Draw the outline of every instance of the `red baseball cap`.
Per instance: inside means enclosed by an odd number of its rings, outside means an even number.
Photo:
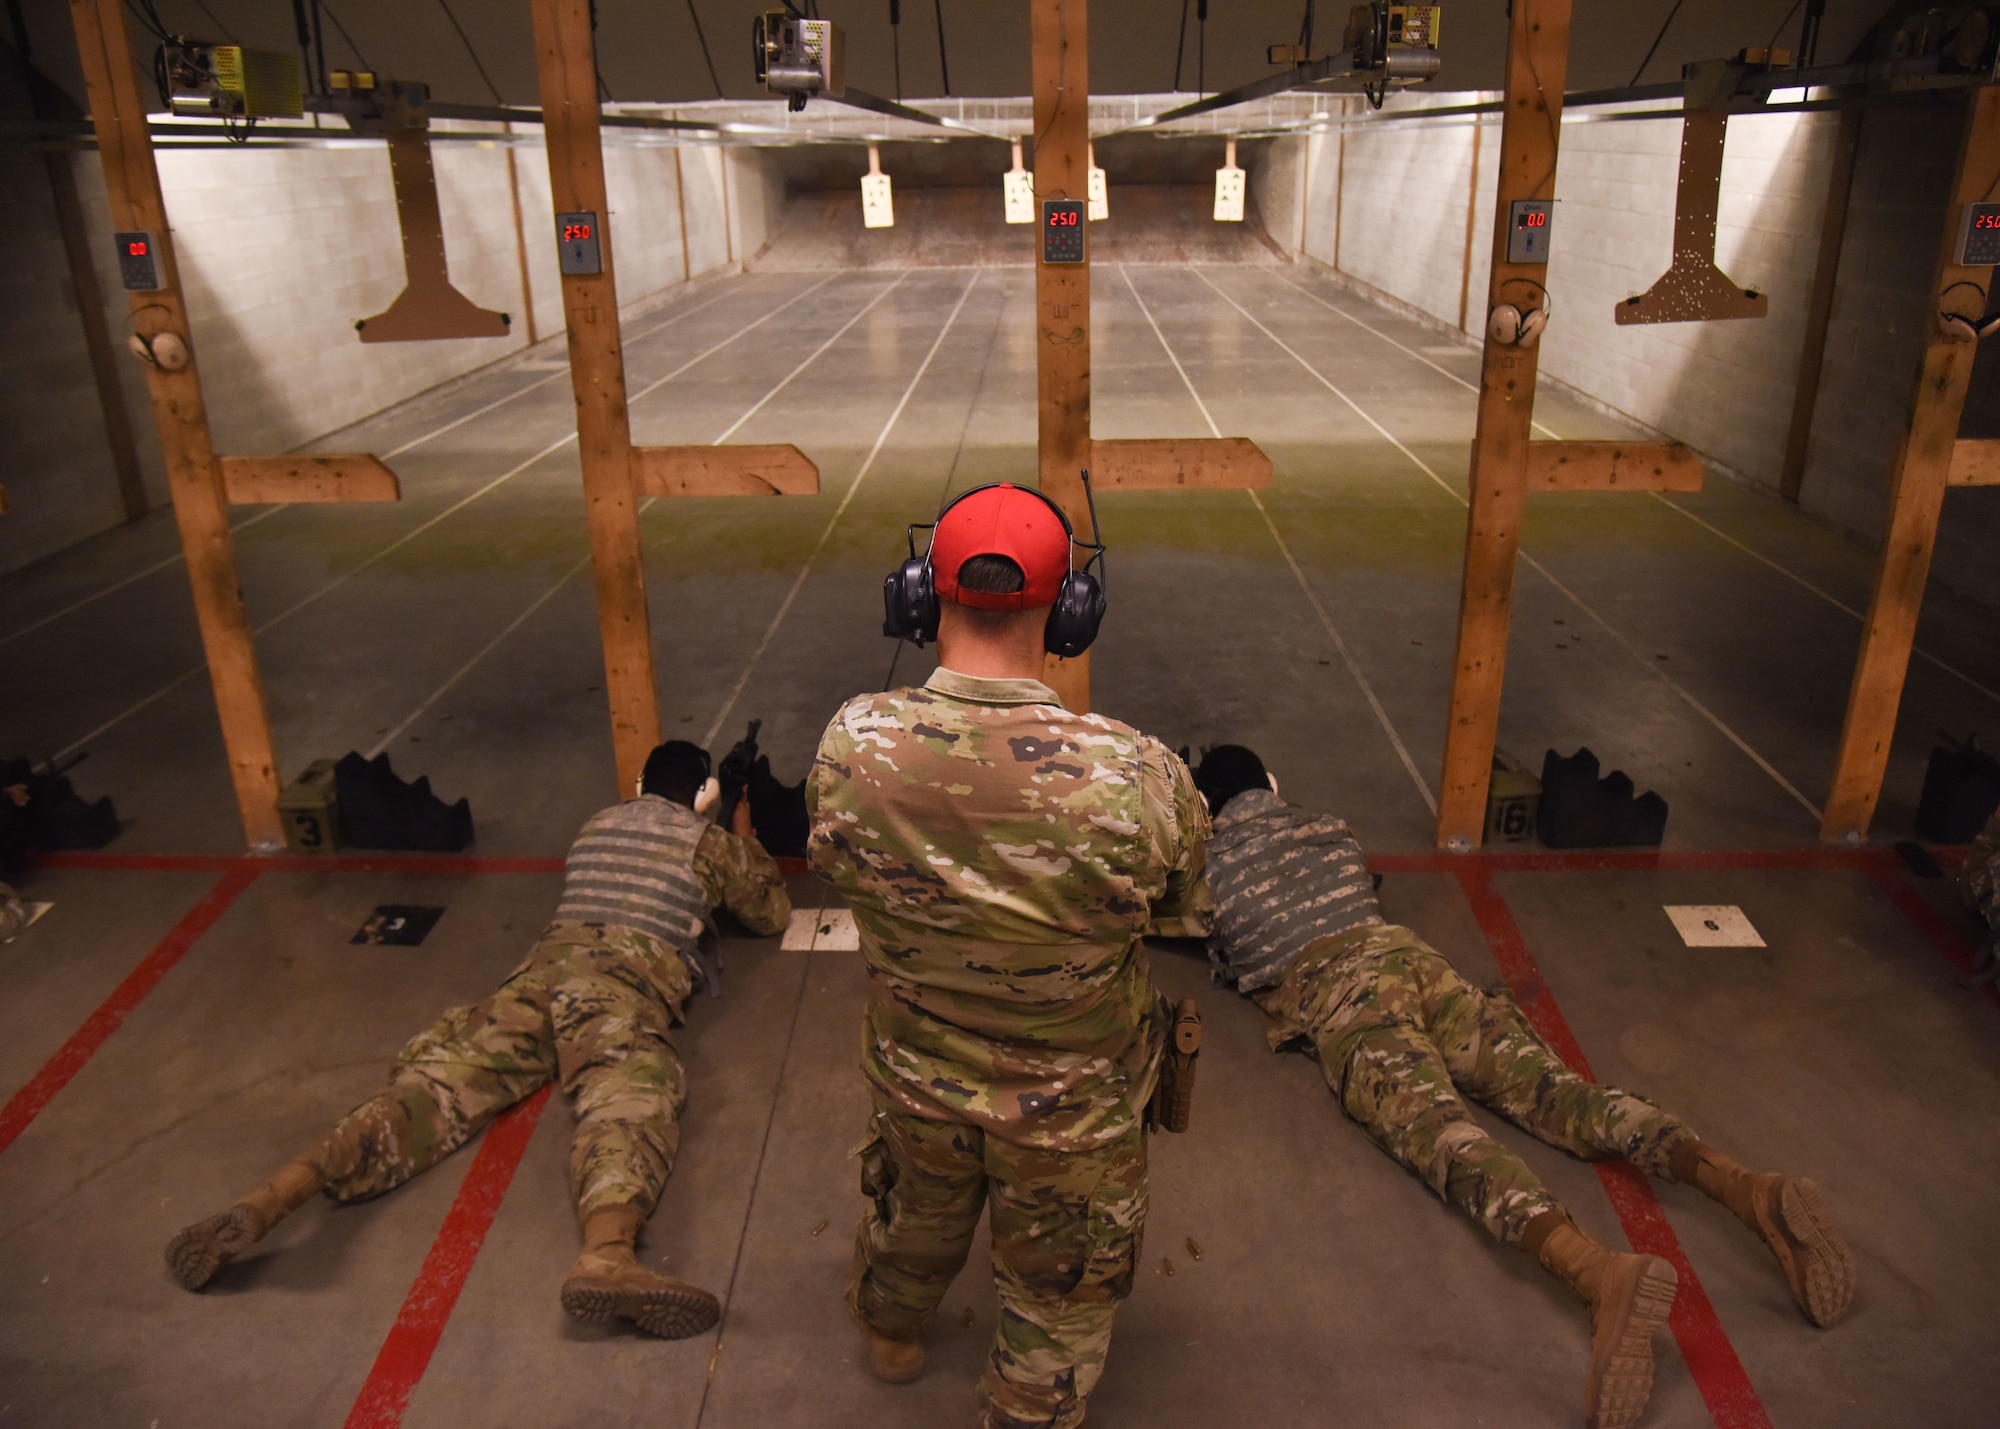
[[[994,610],[1025,610],[1054,605],[1070,567],[1070,533],[1056,507],[1036,490],[1001,483],[971,492],[947,508],[936,526],[930,550],[934,590],[940,598],[971,607]],[[1020,565],[1026,579],[1023,591],[1007,593],[960,591],[958,577],[964,562],[978,555],[1001,555]]]

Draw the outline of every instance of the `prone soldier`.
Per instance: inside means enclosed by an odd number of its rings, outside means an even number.
[[[1966,906],[1984,925],[1985,935],[1972,981],[1976,984],[1995,981],[2000,975],[2000,810],[1996,810],[1969,850],[1958,877],[1959,890]]]
[[[319,1191],[342,1204],[381,1195],[439,1162],[500,1113],[558,1077],[577,1114],[569,1170],[585,1246],[560,1290],[564,1310],[584,1321],[630,1320],[649,1334],[680,1339],[714,1325],[720,1308],[713,1294],[642,1267],[634,1254],[638,1230],[651,1214],[672,1170],[686,1090],[684,1068],[670,1034],[696,984],[713,979],[699,954],[718,904],[760,936],[782,932],[791,910],[778,867],[754,840],[747,803],[739,803],[733,831],[712,824],[706,814],[720,796],[704,749],[674,740],[651,752],[635,797],[588,819],[568,854],[561,902],[529,956],[489,999],[450,1010],[398,1053],[387,1088],[351,1112],[333,1130],[237,1203],[175,1235],[165,1252],[172,1275],[186,1289],[197,1290]]]
[[[1131,1292],[1148,1199],[1145,1117],[1173,1016],[1149,977],[1141,936],[1151,916],[1175,914],[1197,887],[1208,817],[1185,765],[1158,742],[1104,716],[1068,712],[1041,679],[1047,652],[1078,655],[1094,634],[1104,606],[1094,576],[1071,569],[1069,524],[1055,505],[1033,490],[1004,484],[968,492],[940,515],[929,552],[888,579],[889,633],[939,640],[940,668],[924,686],[859,697],[842,707],[824,734],[808,784],[811,861],[853,907],[869,979],[861,1060],[875,1108],[860,1154],[866,1206],[848,1296],[878,1377],[900,1384],[922,1374],[921,1333],[966,1259],[983,1211],[989,1210],[1000,1325],[980,1390],[983,1429],[1075,1429],[1104,1366],[1116,1305]]]
[[[1725,1207],[1769,1247],[1797,1304],[1816,1325],[1831,1325],[1848,1311],[1856,1284],[1853,1258],[1814,1182],[1777,1173],[1754,1173],[1703,1142],[1681,1121],[1641,1097],[1583,1079],[1540,1039],[1506,993],[1475,989],[1411,930],[1384,922],[1361,848],[1343,821],[1288,805],[1252,750],[1228,744],[1207,750],[1194,777],[1214,817],[1206,869],[1212,909],[1208,950],[1216,978],[1254,999],[1273,1020],[1270,1044],[1314,1054],[1342,1107],[1383,1149],[1502,1242],[1519,1246],[1582,1298],[1592,1317],[1592,1349],[1586,1389],[1586,1423],[1593,1429],[1622,1429],[1640,1418],[1654,1378],[1651,1338],[1668,1318],[1678,1284],[1675,1269],[1659,1256],[1614,1253],[1586,1234],[1522,1160],[1473,1121],[1460,1093],[1497,1111],[1540,1140],[1586,1159],[1618,1155],[1653,1175],[1691,1184]]]

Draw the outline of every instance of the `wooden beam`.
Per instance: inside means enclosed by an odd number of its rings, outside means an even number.
[[[1248,437],[1093,440],[1089,467],[1094,487],[1105,490],[1267,489],[1272,481],[1272,462]]]
[[[170,332],[186,345],[191,359],[175,372],[148,365],[147,381],[239,811],[247,842],[253,849],[278,848],[283,838],[276,806],[279,782],[264,692],[239,585],[221,471],[215,459],[175,254],[124,15],[118,0],[69,0],[115,231],[147,231],[153,236],[161,290],[130,295],[136,328],[151,338]]]
[[[1529,444],[1525,486],[1531,491],[1700,491],[1706,469],[1700,458],[1687,446],[1670,443],[1636,443],[1612,441],[1534,441]]]
[[[617,774],[620,794],[635,787],[647,755],[661,740],[643,563],[638,532],[626,392],[601,137],[590,0],[531,0],[553,211],[596,214],[602,271],[561,277],[584,489]]]
[[[635,447],[632,451],[633,482],[638,493],[646,497],[814,495],[820,491],[820,474],[816,465],[793,444],[774,445]]]
[[[1963,207],[2000,189],[2000,87],[1973,90],[1932,292],[1936,295],[1926,317],[1929,336],[1912,398],[1908,432],[1897,455],[1890,486],[1890,511],[1820,836],[1830,842],[1855,843],[1864,838],[1879,798],[1931,559],[1944,492],[1957,458],[1957,432],[1978,343],[1947,337],[1935,318],[1947,289],[1960,282],[1990,288],[1992,267],[1959,266],[1954,260]],[[1967,471],[1984,465],[1968,459]]]
[[[1063,508],[1079,538],[1096,540],[1079,473],[1092,463],[1090,388],[1090,302],[1089,263],[1050,265],[1040,262],[1040,222],[1036,226],[1036,313],[1038,400],[1038,473],[1040,489]],[[1030,0],[1034,135],[1033,176],[1037,203],[1056,198],[1088,199],[1088,0]],[[1068,709],[1080,712],[1089,710],[1089,652],[1071,661],[1050,656],[1044,677]],[[1090,244],[1086,225],[1086,260]]]
[[[401,500],[400,483],[395,473],[372,454],[345,455],[297,455],[265,458],[225,456],[218,458],[227,498],[231,504],[381,502]]]
[[[1861,120],[1859,107],[1840,111],[1821,225],[1821,234],[1795,386],[1794,402],[1780,479],[1780,495],[1794,504],[1799,500],[1822,370],[1825,344],[1837,282],[1839,258],[1843,241]]]
[[[1513,582],[1527,479],[1538,348],[1498,343],[1489,336],[1485,343],[1470,478],[1470,497],[1459,623],[1436,835],[1440,847],[1467,851],[1480,843],[1503,684]],[[1544,284],[1546,264],[1509,264],[1507,255],[1510,204],[1519,199],[1553,200],[1564,86],[1569,47],[1571,0],[1513,0],[1509,30],[1488,307],[1518,299],[1525,283]]]
[[[510,141],[505,149],[510,200],[514,225],[516,256],[519,275],[526,342],[531,348],[540,340],[534,309],[530,264],[519,184],[516,149]],[[513,134],[513,127],[511,122],[502,125],[509,137]]]
[[[1947,481],[1950,486],[1981,486],[2000,485],[2000,440],[1986,439],[1959,439],[1953,446]]]

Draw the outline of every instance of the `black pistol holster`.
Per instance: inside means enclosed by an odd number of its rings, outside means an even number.
[[[1154,1092],[1146,1109],[1147,1130],[1183,1133],[1188,1129],[1195,1083],[1196,1066],[1202,1038],[1202,1021],[1196,1001],[1192,997],[1181,999],[1174,1009],[1168,1039]]]

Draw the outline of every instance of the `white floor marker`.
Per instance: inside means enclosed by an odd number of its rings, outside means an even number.
[[[1663,905],[1665,911],[1688,947],[1763,947],[1767,945],[1738,905]]]

